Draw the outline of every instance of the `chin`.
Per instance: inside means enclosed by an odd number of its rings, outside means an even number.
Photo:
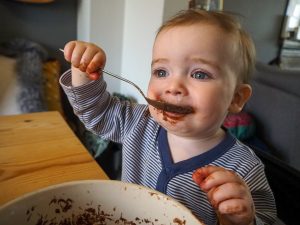
[[[190,129],[187,128],[187,125],[182,118],[181,116],[179,120],[178,118],[180,117],[173,117],[171,118],[167,116],[161,114],[160,116],[157,116],[153,118],[158,122],[158,124],[161,126],[166,130],[171,133],[175,134],[179,136],[188,136],[188,133],[190,133]]]
[[[182,123],[187,115],[180,114],[167,112],[151,107],[149,110],[151,115],[158,123],[164,127],[167,126],[173,126],[173,127],[177,125],[178,124]]]
[[[180,137],[190,137],[195,136],[191,133],[191,129],[187,129],[186,126],[182,126],[179,124],[173,125],[169,123],[165,123],[166,122],[162,123],[159,123],[161,126],[162,127],[166,130],[167,130],[167,132],[177,136]]]

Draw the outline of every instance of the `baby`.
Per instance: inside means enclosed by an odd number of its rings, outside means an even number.
[[[104,68],[106,59],[104,51],[94,44],[78,41],[71,41],[64,46],[65,59],[72,63],[72,69],[62,75],[60,82],[72,105],[75,113],[87,128],[99,136],[122,144],[122,180],[150,187],[173,197],[190,209],[202,221],[207,224],[238,225],[263,224],[272,224],[276,218],[275,202],[264,172],[264,166],[251,149],[229,134],[222,126],[227,113],[239,113],[251,95],[251,87],[248,83],[255,61],[255,50],[252,40],[242,29],[233,16],[222,12],[187,10],[180,13],[161,26],[154,42],[151,66],[151,76],[147,96],[152,99],[185,107],[190,107],[194,110],[187,114],[176,113],[157,109],[152,106],[130,103],[111,96],[106,90],[106,84],[101,75],[95,72],[100,68]]]

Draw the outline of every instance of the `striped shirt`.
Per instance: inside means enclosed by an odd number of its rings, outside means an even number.
[[[227,169],[234,171],[240,175],[248,185],[254,201],[256,212],[256,224],[272,224],[276,218],[276,210],[274,198],[267,181],[264,171],[264,166],[251,149],[240,142],[228,133],[223,141],[210,150],[202,154],[186,160],[175,163],[173,164],[167,138],[167,131],[158,125],[151,116],[146,105],[136,104],[126,101],[121,101],[117,98],[110,95],[106,90],[106,84],[103,79],[100,79],[78,87],[71,87],[71,72],[68,71],[61,76],[60,82],[74,110],[74,112],[84,124],[87,129],[93,132],[102,138],[117,142],[122,144],[122,181],[142,185],[159,191],[173,197],[190,209],[201,221],[208,225],[217,223],[217,217],[214,210],[209,202],[205,193],[196,184],[192,179],[192,173],[198,168],[208,165],[220,166]]]

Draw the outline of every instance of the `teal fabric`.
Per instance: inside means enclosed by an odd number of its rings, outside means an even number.
[[[248,113],[244,112],[240,112],[242,113],[233,114],[229,114],[225,119],[223,125],[229,132],[230,133],[238,139],[242,141],[246,140],[255,136],[255,125],[253,117]]]
[[[107,148],[107,145],[108,147],[110,141],[97,137],[96,135],[91,132],[86,130],[85,132],[84,130],[84,144],[85,146],[93,157],[96,158],[100,156]]]

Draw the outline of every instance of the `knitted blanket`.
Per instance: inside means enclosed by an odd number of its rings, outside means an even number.
[[[0,54],[5,56],[12,57],[16,58],[16,73],[18,82],[20,86],[20,90],[17,97],[17,102],[20,108],[20,111],[23,113],[46,111],[47,109],[44,99],[43,88],[43,62],[47,59],[48,55],[47,51],[40,45],[34,42],[24,39],[14,39],[10,41],[5,42],[0,45]]]

